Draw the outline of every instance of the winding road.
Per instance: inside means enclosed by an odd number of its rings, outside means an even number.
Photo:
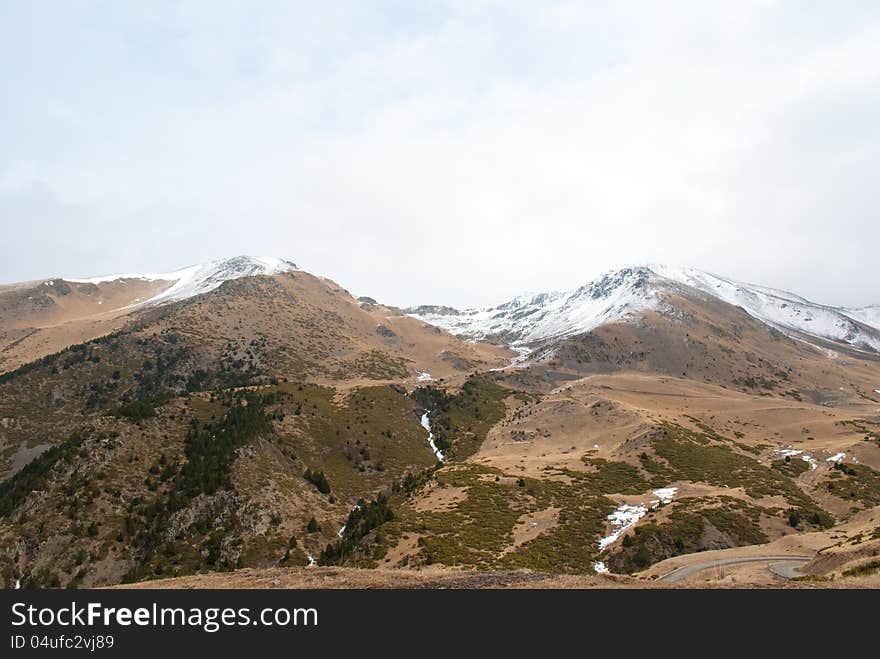
[[[758,556],[721,559],[680,567],[658,578],[657,581],[672,583],[677,583],[700,571],[717,567],[749,563],[764,562],[772,563],[768,567],[771,572],[783,578],[794,578],[802,575],[797,568],[801,565],[810,561],[814,557],[804,556],[792,556]]]

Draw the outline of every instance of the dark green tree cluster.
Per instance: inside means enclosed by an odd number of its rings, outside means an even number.
[[[81,430],[71,435],[69,439],[46,450],[11,477],[0,483],[0,516],[6,517],[33,491],[42,489],[45,485],[48,475],[57,462],[79,449],[86,437]]]
[[[166,395],[160,398],[145,400],[137,400],[117,408],[108,412],[107,415],[126,419],[133,422],[138,422],[145,419],[154,417],[156,408],[167,402],[168,398]]]
[[[320,564],[335,564],[341,562],[345,556],[349,556],[369,533],[383,524],[394,519],[394,515],[388,503],[388,497],[381,492],[373,502],[359,501],[357,506],[351,512],[346,522],[344,535],[340,540],[327,546],[321,553]]]
[[[186,461],[175,479],[169,507],[173,510],[183,507],[193,498],[203,493],[209,495],[224,489],[231,489],[230,472],[236,449],[246,445],[259,435],[269,433],[272,428],[271,421],[259,396],[251,393],[240,396],[221,421],[201,428],[195,427],[188,431],[185,441],[185,453]]]
[[[432,467],[415,473],[409,471],[399,480],[394,482],[392,489],[392,493],[403,493],[407,494],[411,493],[425,485],[431,478],[437,467]]]
[[[304,474],[304,478],[311,483],[323,494],[328,494],[332,491],[323,471],[311,471],[308,467]]]

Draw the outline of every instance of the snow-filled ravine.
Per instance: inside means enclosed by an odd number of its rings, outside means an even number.
[[[428,441],[431,448],[438,460],[442,462],[445,458],[441,450],[436,445],[434,441],[434,436],[431,427],[429,413],[426,411],[421,418],[421,424],[428,432]]]
[[[655,509],[661,504],[671,503],[677,491],[677,487],[668,487],[651,491],[656,498],[650,501],[648,505],[641,504],[635,505],[623,504],[606,517],[611,525],[611,534],[599,540],[599,550],[603,551],[637,523],[649,510]]]

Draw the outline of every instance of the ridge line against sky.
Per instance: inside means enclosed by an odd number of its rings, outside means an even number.
[[[4,243],[0,282],[118,271],[159,271],[244,253],[279,255],[360,293],[406,305],[436,302],[478,308],[532,290],[571,289],[622,263],[686,264],[734,279],[792,291],[825,305],[854,307],[877,304],[880,221],[874,197],[880,183],[880,133],[875,127],[880,98],[880,5],[870,2],[808,3],[784,1],[629,3],[450,1],[356,3],[330,1],[318,7],[266,1],[254,6],[236,2],[61,3],[38,0],[0,5],[0,94],[11,101],[0,106],[0,214]]]

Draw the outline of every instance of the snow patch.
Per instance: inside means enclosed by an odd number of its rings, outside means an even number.
[[[599,541],[599,550],[602,551],[612,544],[624,533],[631,528],[648,512],[648,508],[641,504],[634,506],[624,504],[612,513],[607,516],[612,528],[612,533]]]
[[[664,488],[661,488],[653,491],[653,494],[664,504],[671,503],[678,489],[677,487],[668,487]]]
[[[417,381],[420,382],[429,381],[433,380],[433,379],[430,373],[421,371],[417,371]]]
[[[593,566],[594,569],[597,574],[601,574],[610,573],[604,562],[600,561],[596,561]]]
[[[611,525],[612,533],[599,541],[599,550],[602,551],[612,544],[629,529],[633,527],[649,510],[648,506],[640,504],[634,506],[623,504],[607,517]],[[658,498],[650,502],[650,510],[656,509],[661,503],[666,504],[671,503],[678,489],[677,487],[667,487],[653,490],[652,494]]]
[[[846,454],[846,453],[842,452],[838,452],[825,460],[831,462],[835,463],[839,462],[845,458]]]
[[[807,454],[802,450],[798,449],[780,449],[773,452],[776,455],[784,458],[791,457],[800,456],[802,460],[810,465],[810,469],[813,470],[817,469],[818,463],[815,458]]]

